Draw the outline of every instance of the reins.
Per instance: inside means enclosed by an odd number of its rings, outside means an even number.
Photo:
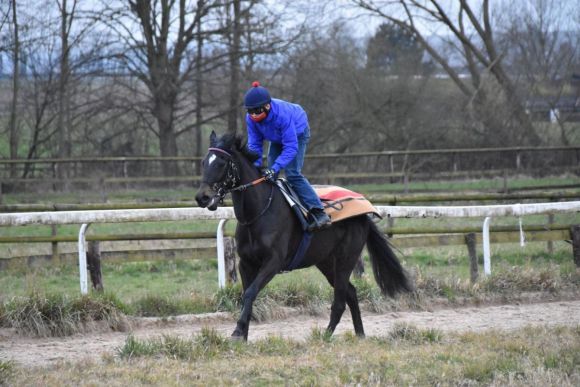
[[[239,191],[243,191],[249,188],[259,184],[267,180],[266,179],[265,177],[261,177],[251,182],[241,185],[238,186],[229,190],[228,192]]]
[[[249,188],[256,186],[266,181],[266,177],[261,177],[245,184],[237,185],[240,179],[239,174],[239,170],[237,165],[233,158],[233,155],[226,151],[220,148],[211,147],[207,150],[222,153],[228,157],[228,168],[226,173],[227,175],[225,180],[219,187],[217,183],[215,185],[217,189],[215,189],[219,203],[223,203],[223,198],[229,193],[237,191],[244,191]],[[266,205],[262,211],[258,215],[248,222],[244,222],[238,219],[239,223],[245,226],[252,224],[263,215],[264,215],[271,205],[273,197],[274,185],[272,185],[270,194]],[[230,187],[226,186],[230,185]]]

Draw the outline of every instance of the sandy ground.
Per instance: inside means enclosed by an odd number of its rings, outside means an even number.
[[[559,325],[575,326],[580,325],[580,301],[572,300],[513,305],[474,307],[428,311],[420,311],[392,312],[375,315],[363,312],[363,321],[367,336],[383,336],[388,334],[395,324],[411,324],[417,327],[459,332],[487,330],[491,329],[508,330],[530,325],[535,326],[540,325],[544,326]],[[86,334],[62,338],[32,338],[19,336],[13,329],[0,329],[0,360],[6,361],[10,360],[23,367],[46,366],[62,361],[74,362],[86,359],[99,360],[105,355],[113,355],[118,347],[122,346],[129,332],[105,332]],[[179,316],[168,322],[163,322],[157,319],[138,319],[133,324],[132,333],[138,338],[150,338],[162,335],[174,335],[188,338],[205,327],[210,327],[225,335],[229,335],[235,327],[235,320],[228,313],[218,313],[200,316]],[[328,315],[316,317],[290,314],[288,318],[261,323],[251,323],[249,341],[273,335],[300,340],[307,338],[311,333],[313,328],[325,328],[328,321]],[[338,334],[354,330],[347,310],[337,329]]]

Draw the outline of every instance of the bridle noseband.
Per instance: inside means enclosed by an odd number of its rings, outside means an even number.
[[[210,184],[206,181],[201,181],[207,184],[216,192],[216,196],[221,204],[225,196],[230,192],[236,190],[240,181],[239,166],[230,153],[220,148],[210,147],[207,152],[217,152],[227,156],[226,177],[221,182],[217,182],[213,184]]]

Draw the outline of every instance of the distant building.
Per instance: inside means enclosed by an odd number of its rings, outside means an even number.
[[[580,122],[580,74],[573,74],[569,82],[572,91],[565,95],[553,96],[535,96],[527,99],[525,105],[526,112],[530,115],[533,121],[557,123],[558,121],[563,122]]]
[[[537,96],[528,99],[525,104],[526,111],[531,117],[533,121],[557,123],[559,121],[564,122],[568,122],[572,121],[576,122],[580,122],[580,97],[576,96],[562,96],[558,97],[542,96]]]

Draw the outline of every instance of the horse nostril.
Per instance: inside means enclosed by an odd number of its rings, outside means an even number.
[[[198,205],[202,207],[204,207],[204,204],[207,204],[208,198],[208,196],[202,193],[198,193],[195,197],[195,199]]]

